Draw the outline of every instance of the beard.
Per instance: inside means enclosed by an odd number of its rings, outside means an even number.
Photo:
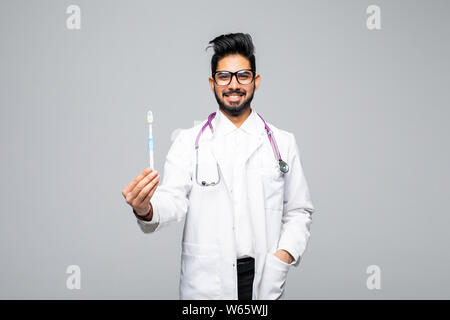
[[[254,84],[252,92],[250,97],[249,97],[245,100],[239,105],[235,106],[230,106],[225,103],[224,99],[221,99],[217,94],[215,90],[214,89],[214,94],[217,102],[219,105],[220,110],[221,110],[227,113],[228,115],[233,116],[237,116],[241,114],[250,107],[250,104],[254,96],[255,86]]]

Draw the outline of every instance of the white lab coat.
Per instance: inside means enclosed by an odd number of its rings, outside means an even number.
[[[238,299],[237,288],[236,254],[232,199],[229,193],[231,168],[227,167],[224,160],[227,156],[223,151],[222,137],[211,132],[210,128],[206,127],[199,141],[198,181],[217,181],[217,173],[216,159],[219,166],[220,181],[218,185],[205,187],[198,185],[195,178],[195,138],[206,120],[200,124],[181,131],[173,143],[166,158],[162,183],[158,187],[151,200],[155,214],[159,216],[159,224],[152,224],[137,220],[143,232],[148,233],[156,231],[172,222],[180,222],[185,219],[181,254],[180,299],[221,299],[234,300]],[[294,135],[267,122],[275,137],[282,159],[288,163],[290,171],[283,175],[280,171],[262,121],[258,116],[258,135],[250,137],[250,147],[246,156],[247,194],[254,235],[255,261],[255,273],[253,285],[253,300],[268,299],[278,299],[283,296],[287,274],[291,266],[298,266],[307,245],[310,234],[311,216],[314,211],[303,169],[298,147]],[[272,254],[280,247],[288,251],[295,259],[292,264],[287,264]],[[214,129],[216,117],[211,122]]]

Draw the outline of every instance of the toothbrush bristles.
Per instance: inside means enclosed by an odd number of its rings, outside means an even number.
[[[149,110],[147,114],[147,119],[148,123],[152,123],[153,121],[153,115],[152,111]]]

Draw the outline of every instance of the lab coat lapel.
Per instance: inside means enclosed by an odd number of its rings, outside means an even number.
[[[245,162],[247,166],[247,162],[252,156],[262,145],[264,141],[264,136],[266,133],[264,123],[260,118],[255,110],[253,109],[249,119],[243,124],[245,126],[244,130],[248,131],[249,137],[249,142],[248,149],[245,155]]]
[[[209,149],[213,157],[218,164],[228,192],[229,192],[231,185],[231,168],[229,168],[225,160],[226,156],[224,150],[224,138],[221,134],[217,134],[217,130],[212,131],[207,127],[200,139],[201,141],[199,142],[205,150]],[[212,121],[212,127],[215,128],[217,127],[217,122],[215,117]]]
[[[224,137],[221,135],[213,134],[209,141],[212,153],[219,166],[224,178],[226,187],[228,192],[231,188],[231,168],[227,164],[225,160],[226,156],[224,150]]]
[[[249,142],[248,149],[244,157],[244,162],[247,163],[247,162],[250,158],[258,149],[263,143],[264,136],[264,132],[260,132],[260,130],[257,135],[251,135],[249,138]]]

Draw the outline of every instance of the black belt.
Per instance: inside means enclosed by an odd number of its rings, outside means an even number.
[[[255,261],[254,260],[254,258],[252,257],[243,257],[245,258],[240,258],[236,260],[239,262]]]
[[[237,265],[238,287],[238,300],[252,300],[252,294],[254,275],[255,259],[251,257],[247,257],[243,258],[237,259]]]

